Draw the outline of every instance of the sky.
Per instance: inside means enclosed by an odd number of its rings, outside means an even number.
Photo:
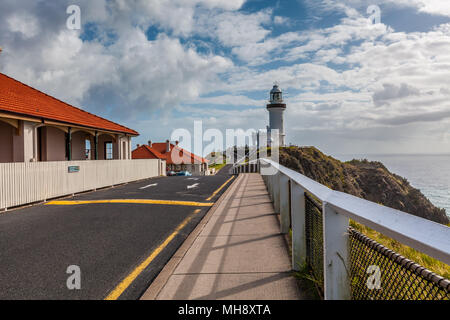
[[[285,114],[286,142],[297,145],[315,146],[327,154],[424,153],[450,153],[450,1],[446,0],[286,0],[282,1],[246,0],[75,0],[47,1],[1,0],[0,5],[0,71],[10,76],[71,104],[136,130],[142,135],[133,139],[133,144],[168,140],[175,129],[183,128],[193,132],[194,121],[202,121],[203,130],[214,128],[223,132],[227,129],[264,129],[268,123],[268,113],[265,108],[274,81],[280,84],[287,107]],[[67,21],[73,14],[66,9],[72,4],[80,8],[80,29],[68,28]]]

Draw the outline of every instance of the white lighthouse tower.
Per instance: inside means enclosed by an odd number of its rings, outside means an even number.
[[[277,129],[279,133],[279,147],[285,146],[284,116],[284,112],[286,109],[286,104],[283,103],[282,92],[279,87],[278,84],[274,84],[273,88],[270,92],[270,102],[267,106],[267,110],[269,111],[269,120],[268,133],[268,137],[271,137],[271,131]]]

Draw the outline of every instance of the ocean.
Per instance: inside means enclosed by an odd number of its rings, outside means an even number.
[[[366,159],[370,161],[377,161],[381,162],[386,166],[388,170],[394,173],[406,178],[412,186],[420,190],[435,206],[446,209],[447,216],[450,216],[450,154],[438,155],[404,155],[382,154],[355,154],[351,155],[347,154],[332,155],[342,161],[346,161],[354,159]]]

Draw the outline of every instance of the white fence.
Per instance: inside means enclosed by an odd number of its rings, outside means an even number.
[[[96,161],[72,161],[21,163],[0,163],[0,209],[4,209],[53,198],[115,185],[157,176],[165,174],[166,167],[164,161],[158,160],[98,160]]]
[[[381,233],[445,263],[450,265],[450,228],[446,226],[400,211],[344,193],[332,190],[325,186],[301,174],[268,159],[261,159],[250,164],[237,166],[233,169],[235,173],[260,172],[267,186],[270,196],[274,203],[275,211],[280,213],[281,233],[289,233],[289,223],[292,229],[292,264],[295,271],[305,261],[306,253],[305,214],[305,191],[322,201],[323,226],[324,278],[324,291],[325,299],[348,299],[350,295],[349,275],[346,268],[349,264],[348,228],[350,219],[369,227]]]

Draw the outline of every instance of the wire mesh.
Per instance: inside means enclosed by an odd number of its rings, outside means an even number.
[[[353,300],[450,300],[450,281],[385,247],[361,233],[350,227],[349,231],[351,291]],[[323,293],[324,285],[323,254],[323,220],[321,204],[312,198],[309,194],[305,193],[305,227],[307,255],[306,260],[318,289]]]
[[[315,201],[312,197],[305,193],[305,224],[306,246],[306,261],[310,269],[315,282],[319,290],[323,292],[324,285],[323,258],[323,225],[322,210],[320,204]]]
[[[423,267],[385,247],[352,228],[349,227],[351,276],[351,285],[352,299],[359,300],[450,300],[450,281],[428,270]]]

